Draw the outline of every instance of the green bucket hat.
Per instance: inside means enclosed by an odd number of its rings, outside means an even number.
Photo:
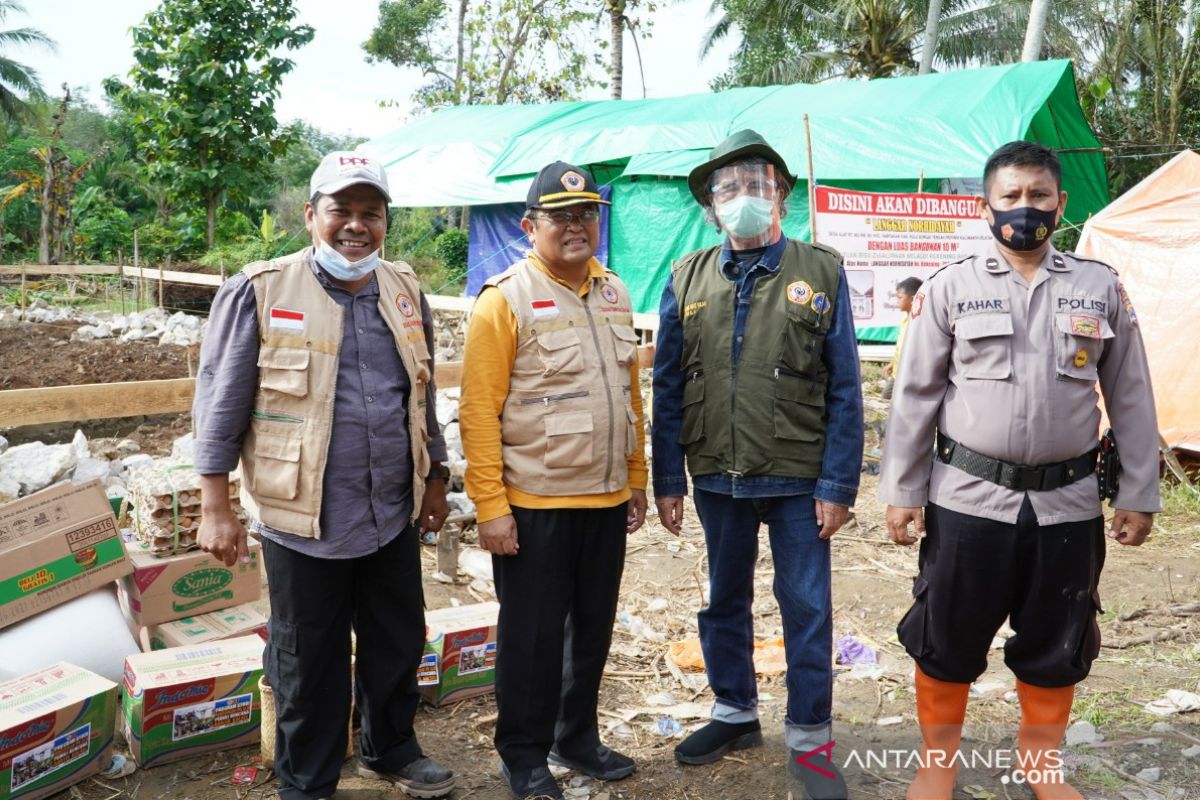
[[[710,151],[708,160],[691,171],[688,176],[688,185],[692,194],[702,206],[708,203],[710,192],[708,184],[712,174],[719,168],[739,159],[752,156],[760,156],[766,159],[781,171],[791,186],[796,185],[796,177],[789,171],[785,162],[777,152],[769,146],[763,137],[753,130],[745,129],[733,133]]]

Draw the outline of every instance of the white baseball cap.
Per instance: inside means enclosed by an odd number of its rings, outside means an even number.
[[[391,200],[386,173],[377,161],[364,153],[349,151],[334,151],[325,155],[311,177],[309,198],[319,193],[330,196],[354,184],[369,184],[381,192],[390,205]]]

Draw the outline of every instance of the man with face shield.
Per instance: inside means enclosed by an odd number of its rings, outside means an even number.
[[[420,798],[442,797],[454,790],[456,775],[423,754],[413,727],[419,700],[415,673],[426,641],[419,532],[439,529],[447,516],[445,446],[435,414],[432,316],[411,267],[379,258],[387,228],[389,192],[383,166],[360,152],[326,154],[313,174],[304,214],[312,245],[290,255],[250,264],[223,285],[214,300],[200,358],[193,409],[195,437],[194,466],[203,478],[200,546],[230,565],[248,560],[246,530],[232,513],[227,475],[241,464],[242,501],[262,542],[272,612],[263,671],[274,692],[277,721],[275,767],[283,800],[317,800],[335,793],[347,749],[347,723],[351,709],[351,630],[356,634],[353,692],[362,717],[358,772]]]
[[[787,239],[780,230],[794,179],[782,158],[755,131],[743,130],[727,138],[689,175],[689,187],[710,221],[727,236],[722,245],[690,253],[674,264],[662,297],[654,372],[653,481],[660,521],[674,534],[680,532],[689,471],[709,556],[710,599],[699,615],[700,638],[710,684],[716,696],[711,721],[674,749],[678,762],[695,765],[715,762],[728,752],[762,743],[754,665],[753,589],[760,524],[768,526],[775,570],[775,595],[782,615],[787,663],[788,700],[785,736],[798,797],[845,798],[847,789],[831,756],[832,612],[830,589],[830,537],[845,523],[859,484],[863,436],[863,411],[857,353],[849,295],[840,255],[827,248]]]
[[[914,299],[881,466],[879,497],[886,502],[890,538],[905,546],[920,540],[920,572],[914,584],[915,603],[898,625],[899,640],[914,659],[918,717],[926,752],[949,755],[924,760],[908,793],[909,800],[950,800],[954,789],[955,763],[970,685],[984,672],[992,638],[1007,617],[1015,634],[1005,642],[1004,660],[1016,676],[1022,717],[1017,741],[1027,782],[1040,800],[1082,798],[1062,780],[1060,743],[1070,715],[1075,685],[1087,676],[1100,647],[1098,582],[1105,555],[1104,518],[1095,475],[1098,432],[1097,383],[1116,435],[1122,468],[1110,536],[1122,545],[1139,546],[1148,535],[1159,501],[1157,426],[1149,373],[1135,313],[1114,269],[1055,249],[1049,240],[1067,205],[1057,155],[1041,145],[1017,140],[998,149],[986,162],[980,211],[995,239],[978,253],[935,272]]]

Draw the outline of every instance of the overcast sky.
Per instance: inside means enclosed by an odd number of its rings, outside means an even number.
[[[313,26],[317,34],[310,44],[291,54],[297,65],[285,79],[276,113],[285,122],[300,118],[327,132],[375,137],[406,122],[411,93],[423,83],[418,71],[365,63],[362,47],[377,17],[378,0],[298,0],[299,21]],[[132,62],[130,29],[157,5],[157,0],[25,0],[27,15],[12,15],[5,21],[8,28],[28,26],[42,30],[59,44],[55,54],[29,48],[13,48],[4,54],[36,69],[48,93],[59,96],[62,82],[86,89],[89,99],[102,104],[101,80],[114,74],[125,77]],[[698,58],[699,41],[713,21],[705,17],[712,0],[681,0],[656,13],[652,38],[642,42],[647,96],[664,97],[708,91],[708,82],[726,68],[732,43],[726,43],[702,62]],[[624,90],[627,98],[642,97],[635,49],[626,33]],[[379,100],[401,100],[398,108],[379,108]],[[597,37],[608,36],[608,23],[596,28]],[[589,99],[606,98],[607,89],[598,89]]]

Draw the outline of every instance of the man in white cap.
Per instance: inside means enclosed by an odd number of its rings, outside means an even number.
[[[250,264],[223,285],[214,301],[202,350],[193,411],[196,444],[193,464],[204,480],[200,546],[230,565],[247,558],[246,531],[233,514],[227,492],[228,473],[241,464],[242,500],[263,543],[272,614],[263,670],[275,696],[277,720],[275,766],[283,800],[314,800],[334,794],[346,752],[351,693],[351,630],[356,636],[354,695],[361,714],[359,774],[391,783],[412,797],[435,798],[453,791],[456,775],[423,754],[413,728],[418,701],[416,671],[425,641],[419,531],[439,529],[446,518],[444,444],[436,418],[431,313],[410,266],[379,258],[388,223],[389,190],[382,166],[359,152],[327,154],[312,176],[305,218],[313,245],[288,256]]]

